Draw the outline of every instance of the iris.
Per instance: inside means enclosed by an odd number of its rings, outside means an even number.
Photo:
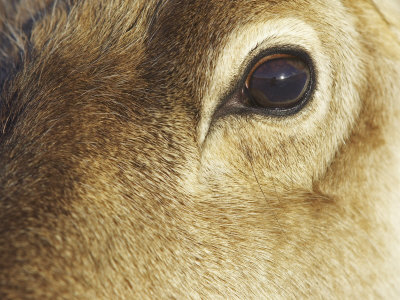
[[[250,99],[253,106],[270,109],[287,109],[295,106],[302,101],[310,83],[311,74],[310,69],[306,62],[300,58],[295,56],[285,54],[269,55],[259,61],[250,72],[245,83],[245,93]]]

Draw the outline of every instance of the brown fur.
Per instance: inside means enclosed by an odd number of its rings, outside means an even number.
[[[262,298],[395,298],[400,296],[400,159],[399,153],[400,27],[397,16],[400,6],[396,0],[304,0],[274,1],[84,0],[80,1],[0,0],[0,279],[0,299],[59,299]],[[280,43],[305,46],[315,61],[319,80],[311,103],[297,115],[283,118],[231,115],[213,121],[215,108],[244,70],[252,54],[246,50],[252,42],[261,50]]]

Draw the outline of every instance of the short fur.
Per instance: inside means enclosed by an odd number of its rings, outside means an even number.
[[[0,0],[0,299],[140,299],[183,298],[207,299],[379,298],[400,298],[400,21],[398,0],[245,0],[241,1],[221,0],[70,0]],[[266,49],[283,45],[299,46],[310,54],[317,72],[317,88],[309,104],[296,115],[281,118],[256,115],[230,115],[217,119],[212,117],[217,107],[244,73],[251,58]]]

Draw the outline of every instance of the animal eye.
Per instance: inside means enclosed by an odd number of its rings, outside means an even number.
[[[311,74],[310,67],[306,61],[299,57],[286,54],[276,54],[265,57],[256,63],[256,64],[250,72],[245,83],[244,91],[249,99],[252,106],[268,109],[274,111],[284,111],[305,104],[311,80]]]

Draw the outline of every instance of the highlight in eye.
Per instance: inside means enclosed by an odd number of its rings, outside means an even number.
[[[260,59],[248,74],[243,91],[249,99],[250,106],[255,107],[276,110],[286,110],[294,107],[300,104],[303,100],[309,88],[311,80],[311,72],[310,67],[306,61],[299,57],[287,54],[274,54]]]

